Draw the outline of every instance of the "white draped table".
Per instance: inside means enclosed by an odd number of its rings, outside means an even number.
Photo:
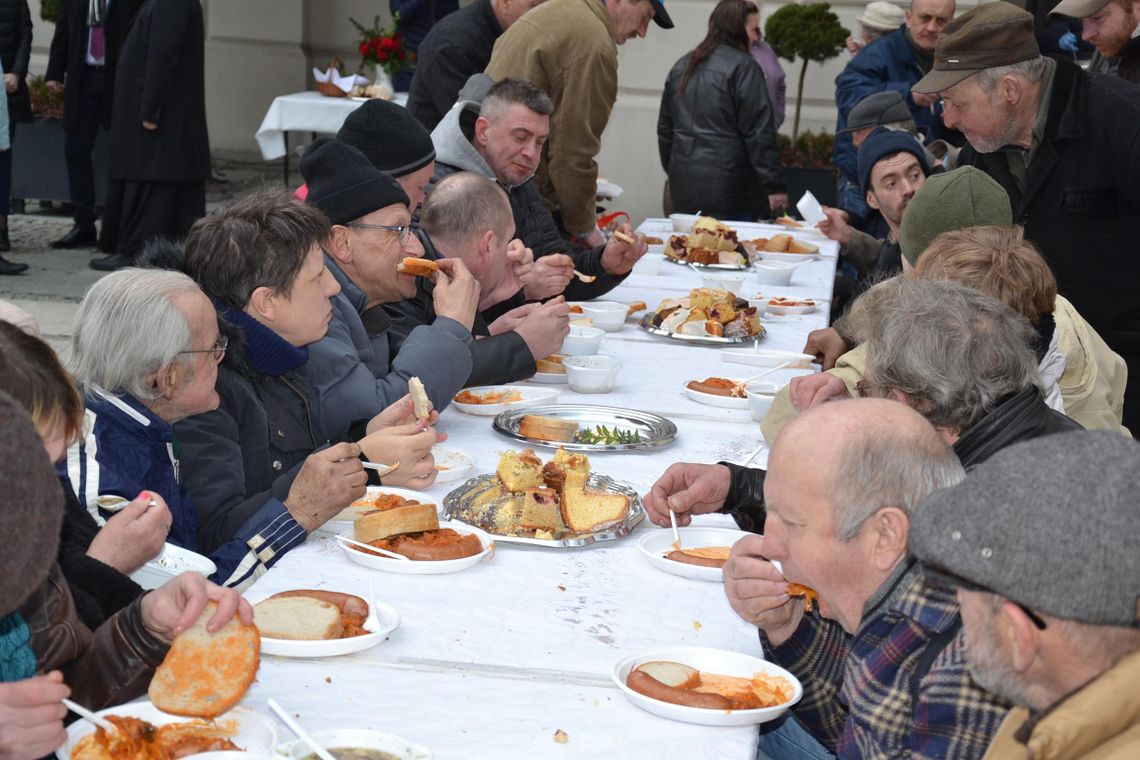
[[[498,543],[495,556],[466,571],[450,575],[414,576],[373,571],[350,562],[331,539],[320,533],[282,559],[246,593],[251,602],[290,588],[318,588],[367,595],[371,583],[377,599],[397,608],[403,620],[385,643],[358,654],[320,661],[266,657],[246,704],[259,710],[273,696],[310,729],[365,727],[392,732],[433,749],[437,758],[732,758],[755,757],[756,728],[703,728],[657,718],[632,706],[610,680],[612,665],[624,655],[662,645],[697,645],[760,654],[756,631],[733,614],[720,585],[687,580],[654,569],[635,546],[644,531],[656,529],[646,521],[623,540],[575,549],[547,549]],[[560,402],[621,406],[659,413],[675,421],[679,434],[676,443],[660,451],[591,454],[593,469],[645,491],[673,461],[740,461],[756,452],[756,465],[767,460],[759,427],[746,412],[705,406],[689,400],[682,392],[684,381],[713,375],[745,377],[758,368],[724,363],[716,348],[687,345],[646,334],[632,318],[620,332],[607,334],[600,352],[619,356],[625,364],[614,393],[583,396],[562,387]],[[761,287],[750,277],[742,293],[809,297],[822,302],[818,312],[797,317],[766,317],[763,347],[799,351],[809,331],[826,325],[837,253],[834,243],[822,243],[822,256],[800,266],[788,288]],[[491,431],[491,418],[468,416],[451,407],[443,411],[438,428],[449,436],[446,445],[470,453],[477,461],[471,476],[494,471],[498,452],[514,444]],[[700,283],[692,270],[665,262],[654,277],[635,273],[605,299],[623,302],[644,300],[652,307],[664,297],[677,297]],[[438,501],[458,484],[436,485],[426,492]],[[698,517],[700,523],[732,524],[726,516]],[[569,734],[565,745],[552,740],[558,728]],[[651,229],[662,220],[650,220],[641,229]],[[796,372],[778,371],[784,381]]]

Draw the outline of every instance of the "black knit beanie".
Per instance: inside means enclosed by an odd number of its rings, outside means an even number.
[[[435,150],[429,133],[407,109],[392,102],[381,99],[370,99],[347,117],[337,135],[337,139],[360,150],[377,169],[393,177],[399,178],[416,171],[435,159]]]
[[[333,224],[346,224],[376,210],[395,204],[408,205],[409,198],[399,184],[391,177],[374,168],[360,151],[335,139],[319,138],[305,151],[300,163],[300,170],[309,188],[306,203],[323,211]]]
[[[44,583],[56,559],[64,506],[60,482],[45,451],[44,444],[23,407],[4,392],[0,392],[0,460],[5,463],[0,469],[0,493],[4,493],[4,504],[0,512],[0,530],[6,538],[6,546],[0,554],[0,574],[5,580],[0,586],[0,617],[15,610]]]

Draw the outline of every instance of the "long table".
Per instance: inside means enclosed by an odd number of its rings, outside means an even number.
[[[609,680],[613,665],[621,656],[659,645],[696,645],[761,654],[756,630],[733,614],[720,585],[683,579],[654,569],[635,546],[645,531],[657,529],[646,521],[623,540],[575,549],[524,547],[498,542],[496,555],[468,570],[450,575],[416,576],[373,571],[350,562],[331,538],[320,533],[282,559],[246,593],[252,602],[286,589],[317,588],[367,595],[371,585],[377,599],[398,609],[403,621],[384,644],[360,653],[326,660],[264,657],[258,679],[244,704],[262,711],[269,696],[278,700],[309,729],[370,728],[395,733],[433,749],[437,758],[754,758],[756,727],[702,728],[658,718],[635,708]],[[759,425],[744,412],[693,403],[681,390],[685,381],[712,375],[744,377],[757,369],[723,362],[716,348],[688,345],[647,334],[631,318],[620,332],[607,334],[600,352],[618,355],[625,364],[614,393],[586,396],[563,388],[558,401],[622,406],[660,413],[674,421],[680,431],[676,443],[659,451],[591,454],[592,469],[626,482],[644,494],[667,466],[675,461],[767,460]],[[743,295],[810,297],[822,303],[818,312],[796,317],[766,317],[763,347],[799,351],[809,331],[826,325],[837,253],[836,245],[820,240],[822,256],[801,265],[786,289],[746,281]],[[498,452],[513,445],[491,430],[491,418],[465,415],[453,407],[442,413],[438,429],[448,434],[447,446],[463,450],[477,459],[471,476],[494,471]],[[697,273],[665,261],[656,275],[633,274],[605,300],[656,303],[700,285]],[[439,501],[458,484],[435,485],[425,493]],[[650,219],[638,229],[658,234],[669,222]],[[732,525],[726,516],[698,517],[697,524]],[[553,742],[559,728],[569,736],[566,745]],[[796,371],[780,371],[785,381]]]

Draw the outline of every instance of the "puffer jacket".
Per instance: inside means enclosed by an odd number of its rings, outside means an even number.
[[[31,104],[26,79],[28,72],[33,33],[33,24],[27,0],[0,0],[0,63],[4,72],[19,75],[19,82],[16,91],[7,95],[8,117],[10,122],[30,122],[32,118]]]
[[[1065,369],[1058,382],[1064,405],[1065,414],[1089,430],[1099,429],[1114,430],[1129,436],[1131,431],[1121,424],[1128,370],[1123,358],[1112,350],[1066,298],[1057,296],[1053,315],[1056,326],[1058,348],[1065,358]]]
[[[682,92],[681,84],[691,53],[678,60],[669,73],[662,96],[657,129],[661,164],[667,173],[674,210],[687,213],[701,212],[722,219],[750,221],[767,211],[767,195],[785,190],[773,111],[767,93],[763,71],[749,53],[722,43],[694,69]]]
[[[1135,686],[1140,677],[1140,652],[1133,652],[1111,668],[1043,712],[1033,715],[1024,707],[1016,708],[1009,713],[996,734],[983,760],[1130,760],[1140,756],[1140,691]]]

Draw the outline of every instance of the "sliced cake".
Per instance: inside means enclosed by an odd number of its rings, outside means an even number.
[[[587,474],[574,470],[568,470],[565,475],[561,501],[561,515],[568,528],[575,533],[588,533],[612,526],[618,523],[628,515],[630,508],[630,499],[622,494],[614,494],[587,488]]]
[[[560,499],[557,491],[550,488],[528,488],[524,496],[522,512],[519,522],[521,527],[529,529],[544,530],[552,532],[560,532],[566,529],[560,514]]]
[[[590,464],[587,455],[583,453],[571,453],[560,447],[552,459],[543,466],[543,478],[546,485],[550,488],[561,491],[564,481],[566,471],[575,470],[588,475],[590,470]]]
[[[501,452],[496,472],[505,489],[510,492],[523,492],[528,488],[534,488],[543,486],[542,471],[542,462],[532,449],[526,449],[520,452],[512,451]]]

